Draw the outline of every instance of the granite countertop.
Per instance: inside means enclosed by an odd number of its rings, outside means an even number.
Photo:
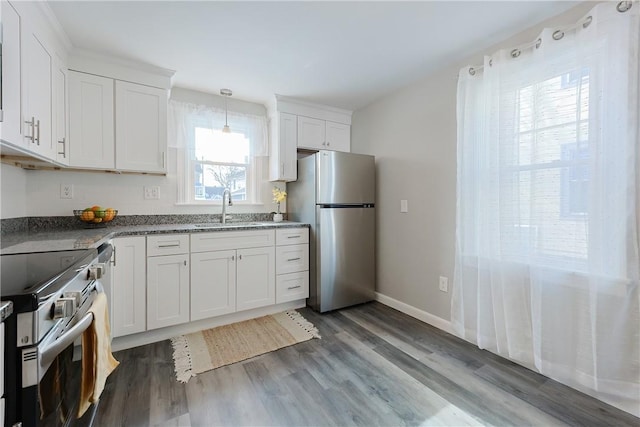
[[[185,233],[211,232],[304,227],[309,227],[309,224],[287,221],[280,222],[258,221],[256,222],[231,222],[224,225],[217,223],[193,224],[162,224],[119,226],[109,226],[102,228],[28,232],[18,232],[7,234],[2,237],[0,253],[4,255],[22,253],[95,248],[115,237],[126,236],[156,234]]]

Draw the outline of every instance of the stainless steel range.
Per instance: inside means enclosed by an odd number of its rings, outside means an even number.
[[[97,249],[89,249],[4,255],[0,256],[1,290],[1,299],[13,302],[14,315],[6,322],[5,347],[5,387],[6,401],[5,426],[56,426],[91,425],[96,408],[87,412],[80,420],[75,419],[80,391],[80,380],[79,363],[73,364],[73,344],[90,325],[93,319],[92,314],[87,312],[97,292],[103,291],[99,280],[107,271],[113,248],[108,243]]]

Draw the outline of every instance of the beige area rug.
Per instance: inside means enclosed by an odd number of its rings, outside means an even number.
[[[295,310],[284,312],[214,328],[172,338],[174,364],[177,380],[184,383],[197,374],[251,358],[269,352],[314,338],[321,338],[316,327]]]

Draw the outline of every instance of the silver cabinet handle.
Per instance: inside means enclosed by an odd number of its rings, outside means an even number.
[[[240,255],[238,256],[239,260],[242,260],[242,255]]]
[[[116,248],[117,247],[113,246],[112,257],[111,262],[113,267],[117,266],[116,265]]]
[[[233,261],[235,260],[235,256],[233,254],[231,257],[232,262]]]
[[[288,262],[300,260],[302,258],[298,257],[296,258],[287,259]]]
[[[171,244],[161,245],[157,245],[158,248],[165,248],[174,247],[178,247],[181,245],[178,243],[176,244]]]
[[[289,290],[298,289],[296,288],[301,288],[301,285],[297,285],[297,286],[288,287],[287,289]]]
[[[288,239],[300,238],[302,236],[298,235],[294,235],[292,236],[287,236],[287,240]]]
[[[35,118],[33,116],[31,120],[32,121],[25,121],[26,124],[30,125],[31,129],[31,136],[25,135],[25,138],[27,138],[31,140],[31,142],[34,142],[35,132],[34,126],[35,122]]]
[[[184,266],[187,266],[187,262],[188,261],[184,260]]]
[[[62,155],[66,160],[66,137],[63,137],[61,141],[58,141],[59,144],[62,144],[63,147],[62,152],[58,152],[59,155]]]
[[[37,120],[35,126],[36,129],[37,127],[36,139],[37,145],[40,145],[40,120]]]

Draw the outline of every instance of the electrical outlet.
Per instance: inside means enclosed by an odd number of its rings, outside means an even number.
[[[440,291],[444,292],[448,292],[448,278],[444,276],[440,276],[439,279],[439,287]]]
[[[61,184],[60,189],[60,198],[63,199],[72,199],[73,197],[73,185],[71,184]]]
[[[408,200],[401,200],[400,207],[400,212],[403,213],[407,213],[408,211]]]
[[[149,200],[156,200],[160,199],[160,187],[158,186],[145,186],[144,189],[144,199]]]

